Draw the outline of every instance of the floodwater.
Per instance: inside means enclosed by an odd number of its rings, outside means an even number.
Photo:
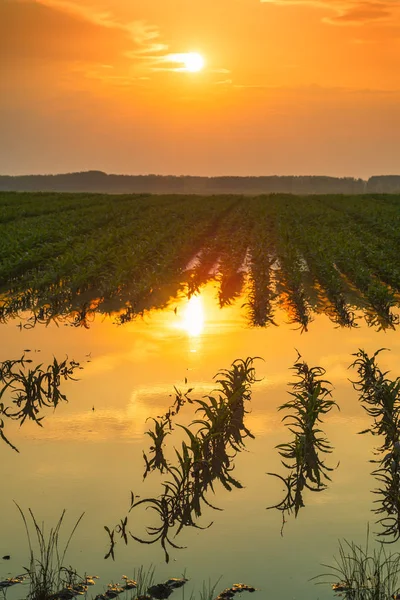
[[[381,355],[379,366],[399,375],[400,339],[397,331],[377,332],[362,322],[360,328],[352,330],[336,329],[326,316],[317,315],[305,334],[278,318],[282,325],[265,329],[248,327],[243,296],[220,311],[214,282],[206,285],[198,297],[172,299],[168,307],[119,327],[109,318],[97,318],[89,329],[52,325],[20,330],[16,321],[1,326],[0,360],[21,357],[24,348],[30,348],[32,360],[45,363],[68,356],[84,365],[77,382],[66,382],[62,387],[70,401],[47,413],[41,428],[36,423],[7,423],[8,436],[20,451],[19,455],[1,442],[0,556],[11,554],[11,561],[0,561],[0,578],[21,573],[28,564],[28,548],[23,523],[13,500],[25,511],[30,507],[38,520],[50,528],[66,507],[65,540],[81,512],[86,513],[71,542],[66,561],[80,572],[101,576],[92,595],[123,575],[132,576],[136,567],[155,565],[157,581],[187,573],[187,592],[200,590],[204,581],[221,579],[217,591],[240,581],[260,589],[256,597],[308,600],[334,597],[329,585],[317,585],[309,579],[327,570],[320,563],[332,564],[340,538],[364,543],[369,522],[371,531],[376,531],[373,503],[372,451],[377,439],[357,433],[370,425],[368,420],[349,381],[352,355],[360,347],[371,353],[383,346],[392,350]],[[129,510],[131,490],[143,498],[161,493],[161,476],[151,473],[143,483],[144,462],[142,452],[150,447],[146,419],[164,414],[173,400],[174,388],[195,388],[191,396],[200,397],[212,388],[212,378],[221,368],[228,368],[234,359],[261,356],[255,364],[259,382],[254,385],[250,412],[245,421],[256,440],[246,439],[246,451],[236,457],[234,474],[245,487],[229,492],[217,484],[212,502],[224,511],[206,510],[200,523],[211,528],[183,530],[175,541],[187,549],[171,551],[171,560],[167,566],[160,545],[143,545],[131,539],[126,547],[121,540],[115,548],[115,561],[103,559],[109,548],[104,524],[112,528]],[[282,499],[283,485],[266,472],[284,473],[276,445],[290,440],[291,434],[281,421],[283,414],[276,409],[287,399],[288,383],[294,379],[290,369],[297,356],[297,349],[310,366],[321,365],[334,387],[334,397],[341,410],[332,409],[322,428],[335,449],[325,462],[336,469],[327,490],[320,493],[304,492],[305,508],[288,518],[281,537],[281,513],[266,508]],[[146,524],[153,524],[150,513],[130,513],[129,527],[134,535],[142,535]],[[23,598],[22,588],[15,585],[8,598]],[[175,437],[166,438],[171,448]]]

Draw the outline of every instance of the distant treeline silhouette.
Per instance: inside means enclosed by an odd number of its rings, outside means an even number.
[[[353,194],[376,193],[400,193],[400,176],[373,176],[367,181],[350,177],[341,178],[324,176],[277,176],[243,177],[229,176],[213,177],[142,175],[122,175],[108,174],[101,171],[89,171],[54,175],[0,176],[0,191],[43,191],[66,192],[119,193],[187,194],[209,195],[214,194],[243,194],[254,195],[268,193],[318,194]]]

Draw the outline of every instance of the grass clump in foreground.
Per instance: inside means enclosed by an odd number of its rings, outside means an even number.
[[[387,600],[400,597],[398,578],[400,571],[400,553],[387,553],[383,544],[373,551],[368,548],[368,534],[365,548],[352,542],[344,541],[339,543],[339,556],[334,558],[334,565],[322,565],[330,569],[328,573],[322,574],[313,579],[332,578],[327,580],[318,582],[331,584],[333,592],[343,597],[347,600]]]
[[[60,534],[66,511],[64,510],[55,526],[50,529],[46,536],[44,524],[39,525],[31,509],[28,510],[32,522],[31,527],[22,509],[16,504],[24,523],[28,541],[30,557],[29,568],[24,567],[29,580],[29,592],[26,600],[51,600],[57,598],[63,598],[63,600],[71,600],[74,596],[84,594],[90,585],[94,583],[93,578],[88,577],[82,578],[72,569],[64,566],[65,557],[72,538],[83,517],[83,512],[76,522],[63,548],[61,548]],[[33,536],[31,536],[31,529],[33,525]]]
[[[60,535],[66,512],[65,508],[55,526],[46,534],[44,524],[40,525],[30,508],[28,519],[20,506],[16,504],[24,524],[28,541],[30,560],[29,568],[24,567],[26,573],[0,581],[0,593],[5,600],[7,591],[9,587],[29,581],[29,591],[25,600],[71,600],[78,596],[88,597],[89,586],[95,585],[95,581],[99,577],[86,575],[82,577],[71,567],[64,566],[65,557],[72,538],[85,513],[79,517],[72,529],[63,548],[61,544]],[[184,586],[188,581],[185,576],[178,578],[170,578],[161,583],[155,583],[155,569],[152,565],[147,569],[141,566],[134,571],[132,580],[124,575],[122,579],[123,583],[110,583],[104,592],[95,596],[94,600],[113,600],[123,594],[124,600],[167,600],[175,590],[182,589],[182,600],[185,600]],[[213,585],[209,582],[208,586],[204,583],[199,595],[199,600],[229,600],[244,591],[253,592],[257,590],[253,587],[242,583],[237,583],[215,595],[220,579]],[[194,600],[197,595],[192,591],[188,600]]]

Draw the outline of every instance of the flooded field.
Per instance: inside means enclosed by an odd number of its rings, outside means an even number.
[[[320,564],[333,564],[340,538],[364,544],[369,523],[371,545],[382,528],[372,510],[377,496],[370,492],[380,486],[371,473],[377,466],[369,462],[385,438],[358,434],[373,426],[373,419],[363,408],[350,380],[357,381],[357,369],[348,369],[360,347],[370,356],[382,346],[391,350],[377,355],[379,367],[394,379],[399,375],[400,340],[396,329],[379,330],[360,318],[358,328],[337,328],[325,314],[314,314],[306,333],[289,322],[283,303],[275,308],[274,319],[280,326],[250,327],[248,309],[248,286],[221,309],[218,284],[212,279],[189,298],[183,294],[171,298],[163,309],[155,309],[119,326],[116,317],[97,314],[85,327],[72,327],[63,322],[24,327],[29,321],[13,317],[1,325],[0,361],[30,357],[30,368],[42,363],[44,367],[56,360],[76,360],[83,368],[74,372],[77,380],[62,381],[60,388],[69,402],[60,402],[55,411],[44,406],[42,427],[31,421],[7,420],[3,431],[19,453],[1,441],[0,556],[10,556],[10,560],[0,560],[0,579],[22,573],[29,560],[25,528],[14,501],[26,512],[31,508],[38,522],[54,526],[65,507],[64,540],[81,514],[85,513],[72,539],[66,561],[82,574],[99,575],[93,595],[101,593],[109,582],[123,582],[121,576],[133,577],[136,568],[155,566],[158,580],[187,576],[186,595],[201,590],[204,581],[219,582],[217,592],[239,581],[258,588],[257,597],[325,600],[334,596],[330,585],[316,585],[310,579],[328,570]],[[245,437],[243,449],[233,458],[231,476],[244,487],[231,486],[231,492],[216,479],[206,498],[218,511],[204,504],[197,524],[206,529],[184,527],[172,541],[185,549],[169,547],[170,561],[167,565],[160,542],[149,545],[138,542],[131,536],[147,539],[146,528],[159,526],[155,512],[139,506],[128,513],[132,500],[157,498],[162,492],[165,473],[151,472],[142,480],[146,467],[143,452],[151,458],[152,439],[145,433],[170,409],[179,390],[193,400],[215,394],[214,376],[237,360],[253,357],[257,381],[251,384],[251,400],[246,403],[245,427],[254,435]],[[303,505],[297,513],[284,513],[274,508],[285,497],[285,484],[268,472],[287,477],[277,445],[291,442],[293,435],[283,418],[288,411],[277,409],[289,400],[290,383],[297,381],[292,367],[300,354],[309,367],[320,366],[326,371],[322,378],[332,383],[332,398],[341,410],[332,405],[319,425],[333,452],[321,455],[330,477],[317,493],[303,488]],[[167,461],[175,460],[174,446],[180,448],[186,432],[177,426],[164,438]],[[185,426],[202,417],[193,413],[197,405],[187,403],[173,419]],[[109,556],[110,538],[104,526],[115,532],[114,562]],[[126,545],[117,525],[128,515]],[[21,585],[7,591],[8,598],[24,597]],[[397,552],[397,543],[387,548]]]

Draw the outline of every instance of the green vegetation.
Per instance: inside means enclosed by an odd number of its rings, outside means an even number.
[[[368,533],[367,535],[367,545],[363,547],[352,542],[339,542],[339,556],[335,557],[333,565],[322,565],[328,568],[329,572],[318,576],[313,579],[325,579],[317,583],[329,583],[336,594],[346,600],[387,600],[391,598],[397,599],[399,590],[398,580],[400,572],[400,553],[388,554],[382,544],[378,548],[371,551],[368,546]]]
[[[30,508],[28,519],[20,506],[16,505],[23,521],[27,537],[29,550],[29,567],[24,568],[24,574],[0,580],[0,593],[6,600],[6,594],[9,588],[27,581],[29,585],[29,591],[25,600],[72,600],[79,596],[88,597],[89,587],[94,586],[99,577],[95,575],[80,576],[74,568],[65,566],[65,558],[72,539],[84,515],[79,517],[66,540],[64,547],[61,547],[61,534],[66,512],[64,508],[58,522],[47,532],[44,524],[39,524]],[[109,583],[104,592],[95,596],[95,600],[113,600],[120,596],[127,600],[167,600],[175,590],[182,589],[182,599],[185,599],[184,587],[188,581],[184,574],[181,578],[172,577],[161,583],[155,583],[155,569],[152,565],[146,569],[142,565],[133,571],[133,578],[122,576],[122,583]],[[204,583],[199,595],[199,600],[225,600],[245,591],[250,592],[257,591],[254,587],[241,583],[235,584],[230,588],[226,588],[215,598],[215,591],[220,579],[213,585],[209,582],[208,586]],[[188,600],[193,600],[196,596],[193,590]]]
[[[164,305],[181,287],[190,295],[217,273],[219,302],[223,307],[239,295],[244,284],[248,290],[247,309],[251,324],[261,326],[276,323],[275,312],[283,308],[290,323],[306,332],[314,313],[324,312],[339,326],[355,327],[361,310],[369,324],[377,329],[397,326],[400,283],[398,252],[400,216],[400,196],[297,196],[281,194],[254,197],[232,196],[178,196],[23,193],[1,192],[0,200],[0,320],[24,316],[24,328],[58,319],[72,325],[88,327],[96,312],[119,311],[118,322],[123,323],[150,308]],[[199,260],[192,269],[186,270],[187,263],[197,255]]]
[[[58,598],[65,600],[70,600],[74,597],[85,593],[92,581],[91,577],[82,578],[71,568],[67,568],[64,563],[67,551],[72,538],[84,514],[79,517],[65,543],[64,548],[60,547],[60,535],[65,515],[65,509],[54,527],[52,527],[46,535],[44,524],[39,525],[32,511],[29,508],[30,525],[21,508],[17,505],[25,527],[29,548],[30,559],[29,568],[25,568],[26,576],[29,581],[29,592],[26,600],[54,600]]]

